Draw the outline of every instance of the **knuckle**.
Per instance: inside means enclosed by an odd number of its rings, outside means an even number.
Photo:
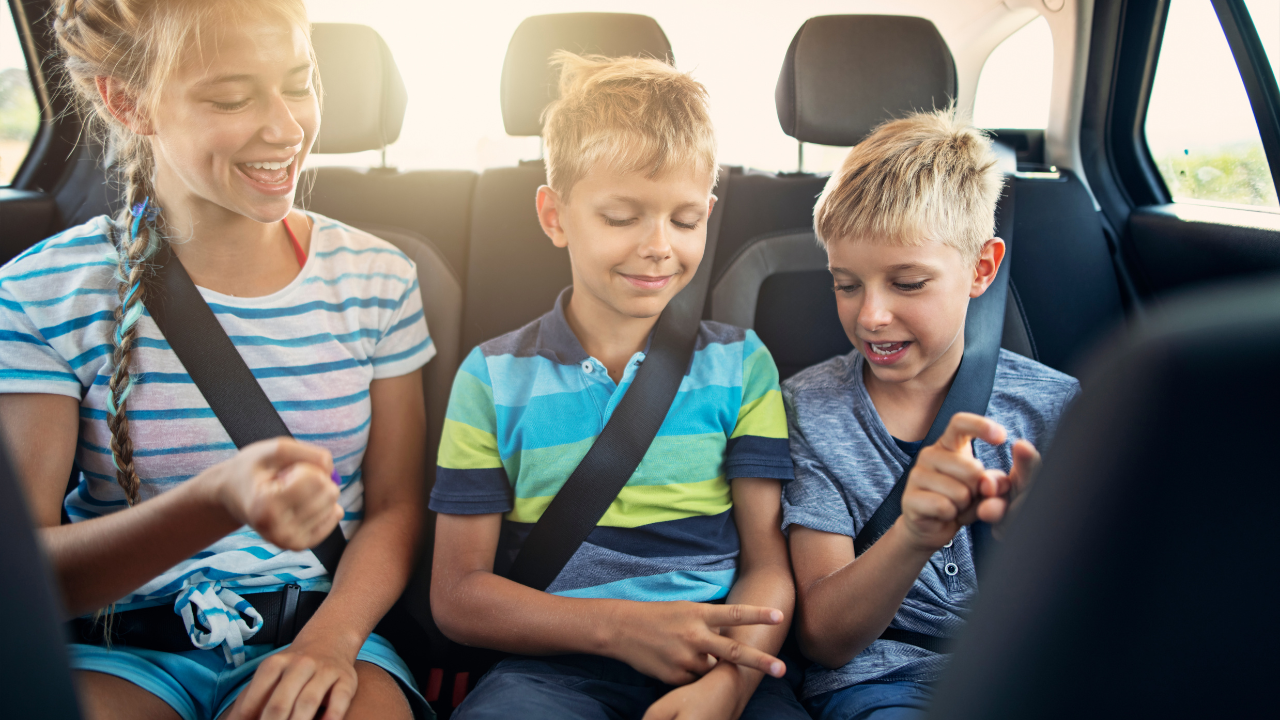
[[[734,641],[728,645],[725,655],[725,659],[735,663],[739,662],[742,658],[744,654],[744,649],[741,643]]]

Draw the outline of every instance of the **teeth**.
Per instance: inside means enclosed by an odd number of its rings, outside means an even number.
[[[255,169],[264,170],[277,170],[287,168],[292,164],[293,158],[291,158],[287,161],[281,162],[251,162],[243,163],[247,166]]]
[[[892,349],[895,345],[899,345],[900,343],[893,342],[895,343],[870,343],[873,351],[879,354],[891,354]]]

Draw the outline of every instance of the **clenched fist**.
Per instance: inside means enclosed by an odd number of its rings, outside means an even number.
[[[216,484],[216,497],[233,519],[253,529],[267,541],[281,548],[298,551],[314,547],[329,534],[343,516],[345,510],[338,504],[339,488],[331,478],[333,463],[331,454],[323,448],[282,437],[258,442],[245,447],[232,458],[210,468],[205,475]]]

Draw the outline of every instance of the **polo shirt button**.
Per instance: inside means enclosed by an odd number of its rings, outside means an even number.
[[[947,563],[944,568],[945,573],[949,576],[954,576],[958,574],[958,566],[954,563]]]
[[[589,374],[593,372],[594,368],[590,361],[583,361],[581,366],[584,372]]]
[[[942,547],[945,548],[951,548],[953,545],[954,539],[949,541]]]

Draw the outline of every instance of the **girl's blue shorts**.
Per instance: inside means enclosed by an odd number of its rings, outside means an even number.
[[[214,720],[229,708],[241,691],[247,687],[258,665],[267,657],[283,649],[267,645],[246,646],[247,661],[239,667],[226,663],[220,650],[195,650],[173,653],[121,646],[106,647],[97,645],[71,644],[68,648],[72,670],[97,672],[119,677],[135,684],[162,699],[185,720]],[[435,716],[420,693],[408,668],[387,641],[373,633],[363,645],[356,659],[379,666],[397,680],[418,720],[429,720]]]

